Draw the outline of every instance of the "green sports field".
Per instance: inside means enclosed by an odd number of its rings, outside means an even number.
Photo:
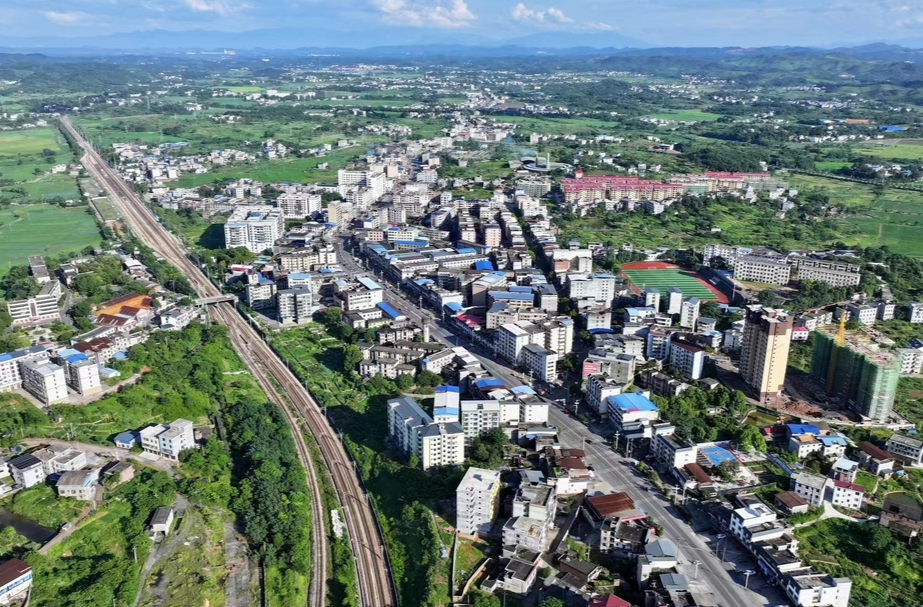
[[[626,270],[622,269],[622,274],[639,290],[651,287],[658,288],[663,298],[666,294],[666,290],[670,287],[680,288],[684,297],[696,297],[704,301],[719,301],[721,298],[698,279],[684,271],[675,269],[634,269]]]

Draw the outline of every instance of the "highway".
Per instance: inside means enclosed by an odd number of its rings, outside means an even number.
[[[270,397],[278,404],[291,425],[301,460],[307,471],[315,519],[312,587],[309,593],[309,607],[324,607],[326,603],[326,584],[329,555],[323,523],[323,505],[308,450],[301,432],[302,425],[312,436],[330,473],[343,513],[356,564],[359,598],[363,607],[398,607],[380,532],[371,504],[362,487],[344,447],[321,413],[317,404],[298,379],[230,303],[218,303],[211,307],[213,319],[227,326],[233,346]],[[60,123],[86,152],[82,161],[88,172],[106,188],[111,199],[135,235],[180,270],[191,282],[199,297],[216,297],[222,294],[189,258],[189,253],[176,237],[166,230],[138,196],[92,148],[65,116]]]
[[[634,474],[628,460],[610,448],[601,437],[551,403],[548,423],[558,428],[560,443],[573,448],[585,448],[587,463],[593,467],[598,479],[616,491],[626,491],[641,509],[665,528],[667,538],[676,543],[682,563],[681,570],[702,589],[712,593],[722,607],[759,607],[769,602],[760,594],[743,588],[743,575],[736,581],[709,544],[681,519],[667,509],[670,505],[658,492],[646,490],[650,483]],[[378,282],[385,288],[385,299],[419,325],[429,324],[431,338],[448,345],[464,345],[481,363],[493,375],[512,385],[523,384],[523,378],[476,347],[468,344],[434,322],[428,312],[420,309],[415,302],[405,299],[394,285],[382,280]],[[353,259],[340,242],[337,246],[340,265],[352,274],[370,274]],[[700,562],[696,573],[695,560]]]

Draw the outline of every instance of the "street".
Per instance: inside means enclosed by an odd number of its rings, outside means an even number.
[[[579,421],[565,414],[552,403],[549,407],[549,425],[557,427],[561,444],[569,447],[586,449],[586,464],[593,466],[597,476],[596,484],[605,488],[603,492],[622,491],[628,493],[640,508],[664,527],[667,538],[676,544],[681,562],[681,570],[703,592],[711,592],[723,607],[738,607],[785,603],[785,598],[776,588],[766,585],[758,575],[749,581],[749,590],[744,589],[744,571],[755,566],[742,551],[737,565],[722,562],[709,545],[707,537],[699,535],[676,514],[667,508],[673,508],[661,494],[639,489],[647,486],[647,481],[631,472],[633,468],[624,464],[628,462],[606,444],[607,436],[593,433]],[[394,285],[383,280],[378,282],[385,289],[384,299],[421,326],[429,324],[431,338],[448,345],[465,345],[487,371],[511,385],[523,383],[511,369],[486,356],[476,347],[471,347],[432,320],[431,316],[405,299]],[[343,250],[341,241],[338,245],[340,263],[351,272],[360,273],[364,271],[348,252]],[[728,555],[735,554],[735,546],[728,546]],[[697,576],[695,576],[695,561],[699,561]],[[758,589],[768,597],[754,591]]]

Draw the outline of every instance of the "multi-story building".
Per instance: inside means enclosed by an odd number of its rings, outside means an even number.
[[[746,281],[777,285],[786,285],[790,281],[791,273],[791,266],[787,261],[775,258],[748,255],[738,258],[734,266],[734,278],[739,281]]]
[[[545,346],[556,353],[562,358],[572,352],[573,348],[574,334],[574,323],[572,319],[565,317],[560,317],[547,322],[542,325],[544,329],[545,337]]]
[[[608,409],[608,398],[622,393],[625,387],[624,383],[620,383],[603,374],[592,374],[587,379],[585,397],[588,405],[590,406],[601,415],[606,414]]]
[[[21,388],[23,383],[21,369],[21,365],[28,361],[40,361],[47,360],[48,356],[48,351],[44,348],[40,346],[31,346],[31,347],[6,353],[0,354],[0,392],[4,392]]]
[[[501,484],[499,471],[490,470],[473,467],[468,469],[456,491],[456,529],[460,534],[470,536],[489,532],[493,521],[497,514]]]
[[[423,470],[429,470],[437,467],[462,464],[464,460],[464,431],[458,423],[436,423],[429,415],[425,413],[413,399],[408,397],[388,400],[389,413],[389,435],[392,441],[407,454],[416,456]]]
[[[32,570],[29,565],[19,559],[14,558],[4,561],[0,566],[0,605],[7,605],[20,602],[32,586],[33,580]]]
[[[680,312],[680,326],[694,331],[696,327],[696,323],[700,315],[700,310],[701,302],[699,298],[691,297],[684,300],[681,305]]]
[[[521,354],[523,365],[528,369],[529,375],[545,382],[550,382],[554,380],[557,374],[557,363],[560,355],[556,352],[538,344],[530,343],[523,347]]]
[[[733,269],[737,260],[741,256],[748,255],[753,249],[735,246],[729,246],[717,244],[710,244],[705,247],[703,257],[703,264],[712,266],[712,260],[719,257],[724,260],[727,266]]]
[[[24,326],[50,323],[61,319],[58,303],[62,296],[61,282],[51,281],[43,284],[38,294],[27,299],[10,301],[7,303],[8,313],[12,317],[12,326]]]
[[[608,274],[598,274],[590,276],[579,274],[567,274],[566,285],[568,297],[573,300],[590,300],[610,306],[615,297],[616,291],[616,276]]]
[[[177,461],[181,452],[195,446],[193,423],[188,420],[178,419],[168,425],[159,424],[147,427],[140,431],[141,446],[144,451],[169,458]]]
[[[870,326],[874,324],[878,315],[878,310],[876,306],[864,304],[848,304],[845,309],[848,314],[848,319],[851,321],[855,321],[866,326]]]
[[[911,324],[923,324],[923,303],[909,303],[904,308],[904,316]]]
[[[835,287],[847,287],[860,285],[861,277],[861,266],[840,262],[804,258],[797,260],[797,279],[801,281],[806,280],[813,280],[823,282]]]
[[[498,332],[497,351],[498,355],[509,362],[515,364],[519,364],[521,360],[521,354],[524,347],[532,342],[532,338],[531,333],[518,324],[511,323],[501,326]]]
[[[923,464],[923,441],[909,436],[895,433],[888,440],[885,447],[886,451],[896,459],[906,464],[913,465],[919,465]]]
[[[848,481],[837,480],[833,481],[832,505],[841,507],[856,511],[862,510],[865,497],[865,488],[861,485],[856,484]]]
[[[793,475],[790,480],[790,489],[796,493],[807,501],[810,506],[821,506],[824,501],[825,493],[829,479],[826,477],[809,473],[804,472]]]
[[[469,400],[460,402],[459,411],[459,420],[465,436],[465,441],[468,445],[477,437],[501,426],[501,402],[492,400],[485,401],[479,400],[475,401]]]
[[[97,470],[76,470],[74,471],[68,471],[61,474],[55,486],[59,496],[64,497],[68,497],[83,501],[95,500],[99,487]]]
[[[544,552],[550,529],[553,524],[556,505],[556,491],[554,487],[544,483],[523,482],[512,500],[512,516],[504,526],[502,533],[503,545],[508,546],[514,546],[519,545],[538,552]]]
[[[682,439],[673,433],[666,431],[662,428],[658,428],[658,433],[652,442],[652,450],[656,458],[662,463],[673,468],[683,468],[685,465],[695,463],[698,453],[698,449],[695,443]]]
[[[837,344],[837,327],[821,327],[814,334],[814,348],[810,376],[818,384],[825,387],[827,395],[838,398],[844,404],[866,418],[884,423],[891,414],[901,370],[901,358],[897,353],[881,349],[880,336],[868,328],[847,332],[842,346]]]
[[[313,194],[298,192],[282,194],[277,198],[276,203],[281,210],[285,219],[303,219],[310,215],[320,212],[322,207],[322,198],[320,194]]]
[[[650,425],[659,419],[659,408],[642,393],[636,392],[627,394],[621,394],[608,397],[608,410],[609,418],[617,430],[626,435],[630,434],[648,438],[651,437]]]
[[[55,362],[61,366],[64,370],[66,384],[83,396],[101,392],[102,387],[97,363],[81,352],[71,349],[63,349],[58,351]]]
[[[301,286],[289,289],[279,290],[276,295],[278,320],[284,324],[299,324],[308,322],[312,319],[313,301],[313,292],[309,286]]]
[[[784,590],[789,599],[798,607],[848,607],[851,592],[852,582],[849,578],[836,578],[823,574],[812,573],[803,575],[792,575],[785,578]]]
[[[680,314],[682,310],[683,296],[681,289],[677,287],[669,287],[667,290],[667,294],[665,302],[666,313],[670,315],[676,314]]]
[[[31,454],[24,454],[8,461],[9,470],[16,484],[24,488],[29,488],[45,481],[46,473],[42,461]]]
[[[684,378],[692,380],[697,380],[701,378],[704,366],[705,354],[705,350],[701,347],[680,339],[671,340],[669,360],[671,369],[679,372]]]
[[[63,367],[49,362],[29,361],[21,364],[20,369],[22,376],[22,384],[25,389],[46,405],[68,401],[67,385]]]
[[[245,205],[234,209],[224,226],[225,248],[243,247],[258,254],[268,249],[272,249],[274,244],[284,233],[284,217],[282,212],[275,207],[265,206]]]
[[[779,396],[784,384],[790,346],[793,318],[780,311],[756,305],[748,306],[742,339],[739,372],[742,379],[757,394],[760,401]]]
[[[383,301],[383,289],[378,283],[367,277],[359,277],[355,280],[359,283],[359,287],[345,283],[337,288],[337,296],[342,302],[343,310],[348,312],[353,311],[370,309],[374,308]]]

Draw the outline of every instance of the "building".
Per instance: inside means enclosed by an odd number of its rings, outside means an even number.
[[[460,412],[459,421],[464,431],[466,444],[470,444],[477,437],[501,426],[501,402],[496,400],[476,401],[460,401]]]
[[[585,397],[588,404],[600,415],[605,415],[608,411],[608,397],[620,394],[626,386],[604,374],[593,374],[588,377],[586,383]]]
[[[55,362],[63,368],[66,384],[81,395],[90,395],[103,391],[97,363],[79,351],[71,349],[63,349],[58,351]]]
[[[501,484],[499,471],[490,470],[472,467],[468,469],[456,491],[456,528],[459,534],[470,536],[488,532],[496,516],[499,503],[499,493]]]
[[[746,315],[741,348],[739,371],[742,380],[751,388],[761,401],[777,397],[781,394],[784,384],[790,347],[793,318],[780,311],[756,305],[748,307]]]
[[[282,212],[285,219],[303,219],[310,215],[321,212],[322,198],[320,194],[312,194],[300,192],[281,194],[276,200],[276,204]]]
[[[33,580],[32,571],[29,565],[18,559],[13,558],[3,562],[0,566],[0,605],[7,605],[15,602],[19,603],[32,586]]]
[[[512,501],[512,515],[502,529],[503,546],[521,546],[541,553],[545,551],[550,529],[553,525],[556,508],[556,488],[541,482],[522,482],[517,490]]]
[[[784,590],[789,599],[798,607],[848,607],[852,584],[851,580],[847,578],[834,578],[828,575],[811,573],[804,575],[792,575],[787,577],[784,584]]]
[[[865,418],[879,422],[886,422],[891,414],[901,369],[901,359],[896,353],[882,349],[875,332],[863,329],[846,333],[844,343],[837,345],[837,327],[819,327],[814,334],[814,350],[810,373],[811,379],[824,388],[828,396],[838,398],[840,402]]]
[[[436,423],[429,415],[425,413],[413,399],[408,397],[403,397],[388,400],[389,438],[409,456],[416,456],[423,471],[442,466],[459,465],[464,462],[464,452],[465,432],[458,423]]]
[[[665,302],[666,312],[668,315],[680,314],[682,309],[683,297],[681,289],[677,287],[669,287],[667,290],[667,294]]]
[[[902,492],[891,492],[886,495],[882,505],[879,522],[880,525],[885,527],[896,533],[908,538],[913,538],[918,535],[923,524],[923,508],[919,502],[909,494]]]
[[[67,387],[64,369],[58,365],[49,362],[27,361],[20,365],[23,387],[45,405],[68,401]]]
[[[149,527],[150,532],[154,538],[163,537],[169,534],[174,521],[175,515],[173,508],[169,506],[163,506],[157,508],[152,515]]]
[[[698,298],[690,297],[682,302],[680,310],[680,326],[694,331],[696,327],[696,323],[700,315],[700,308],[701,302]]]
[[[860,285],[861,277],[861,266],[839,262],[805,258],[797,260],[797,277],[798,281],[811,280],[823,282],[835,287],[848,287]]]
[[[524,365],[528,371],[530,376],[545,382],[552,382],[556,377],[557,373],[556,368],[559,357],[558,353],[536,344],[527,344],[522,350],[522,360]]]
[[[807,501],[810,506],[821,506],[824,501],[825,493],[829,479],[822,476],[809,473],[800,473],[792,476],[790,480],[791,490]]]
[[[26,299],[7,302],[8,313],[12,318],[12,325],[16,327],[44,324],[60,320],[60,315],[58,303],[62,296],[61,282],[53,281],[44,284],[37,295]]]
[[[178,419],[168,425],[160,424],[144,428],[139,432],[142,449],[146,452],[166,457],[177,461],[181,452],[195,447],[193,424],[190,420]]]
[[[910,303],[904,307],[904,316],[911,324],[923,324],[923,303]]]
[[[885,448],[889,454],[899,461],[906,464],[913,465],[919,465],[923,464],[923,441],[908,436],[895,433],[888,440]]]
[[[841,507],[856,511],[862,510],[865,496],[865,488],[861,485],[856,484],[846,481],[837,480],[833,482],[832,505]]]
[[[59,478],[55,486],[59,496],[72,498],[83,501],[90,501],[96,499],[97,493],[99,488],[97,470],[77,470],[62,473]]]
[[[775,495],[775,503],[776,507],[789,516],[799,514],[805,513],[809,510],[810,506],[806,500],[798,494],[792,491],[785,491]]]
[[[16,484],[24,488],[29,488],[44,482],[46,475],[45,469],[42,461],[32,454],[25,454],[12,459],[7,462],[10,472]]]
[[[14,390],[22,387],[23,383],[21,367],[22,364],[29,361],[45,361],[48,357],[48,353],[46,349],[40,346],[31,346],[31,347],[6,353],[0,354],[0,392],[4,392]]]
[[[856,453],[860,466],[872,474],[886,478],[890,477],[893,472],[894,460],[890,454],[880,448],[869,442],[863,442],[858,444],[858,450]]]
[[[844,308],[848,314],[849,321],[855,321],[862,325],[867,326],[874,325],[878,315],[878,307],[865,304],[849,304]]]
[[[512,323],[501,326],[498,332],[497,351],[497,355],[514,364],[519,364],[521,357],[521,353],[524,347],[532,342],[532,338],[530,332],[526,330],[518,324]]]
[[[300,324],[308,322],[312,319],[313,303],[313,293],[310,286],[300,286],[290,289],[279,290],[276,295],[277,305],[277,316],[280,323],[287,324]]]
[[[684,378],[692,380],[697,380],[701,378],[703,372],[705,357],[705,349],[680,339],[675,339],[671,341],[669,353],[670,368],[680,373]]]
[[[791,267],[787,261],[775,258],[755,256],[744,256],[738,258],[734,265],[734,278],[739,281],[754,282],[775,285],[786,285],[790,281],[791,273]]]
[[[626,437],[649,438],[653,435],[650,427],[652,423],[659,419],[659,408],[642,393],[636,392],[635,393],[614,395],[608,398],[608,408],[609,418],[618,431],[623,433]]]
[[[656,458],[662,463],[673,468],[682,468],[686,465],[696,463],[698,453],[698,449],[696,445],[690,441],[683,439],[672,433],[668,433],[659,431],[657,435],[652,442],[652,450]]]
[[[268,249],[272,249],[275,241],[283,236],[285,223],[283,212],[279,209],[268,206],[256,206],[247,205],[236,207],[229,217],[224,226],[225,248],[243,247],[258,254]]]

